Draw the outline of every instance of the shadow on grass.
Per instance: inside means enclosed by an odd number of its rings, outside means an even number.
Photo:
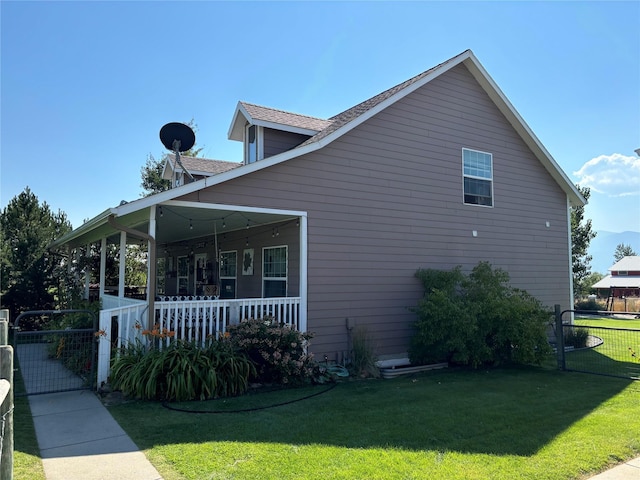
[[[640,379],[640,330],[634,329],[604,327],[582,324],[578,328],[587,330],[588,334],[600,338],[603,342],[596,347],[565,352],[565,367],[570,370],[629,378]]]
[[[114,407],[109,410],[140,447],[146,449],[159,445],[229,441],[298,444],[320,444],[351,448],[393,448],[417,451],[427,450],[452,451],[504,455],[532,455],[571,425],[626,388],[632,381],[530,368],[489,370],[448,370],[386,380],[346,381],[325,394],[277,408],[243,413],[195,414],[170,411],[155,403],[135,402]],[[245,408],[250,405],[262,406],[312,393],[316,387],[191,404],[190,408],[201,410],[220,410],[226,408]]]
[[[611,376],[636,379],[640,379],[640,359],[637,360],[629,355],[630,359],[636,361],[625,361],[615,360],[609,356],[601,353],[596,348],[573,351],[566,353],[565,361],[567,370],[579,372],[585,372]]]

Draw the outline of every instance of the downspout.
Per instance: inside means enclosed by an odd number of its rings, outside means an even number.
[[[149,286],[147,294],[148,305],[149,307],[148,323],[147,328],[151,329],[153,327],[152,316],[155,317],[155,311],[154,306],[156,286],[156,271],[155,267],[156,261],[156,242],[154,237],[143,232],[138,231],[117,223],[113,214],[112,214],[107,217],[108,224],[115,229],[126,233],[134,237],[147,241],[149,245],[149,254],[148,261],[150,265],[149,272]]]

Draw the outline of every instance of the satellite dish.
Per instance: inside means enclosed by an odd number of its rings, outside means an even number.
[[[160,137],[161,141],[166,148],[175,152],[185,152],[192,148],[195,143],[195,135],[192,129],[186,124],[176,122],[172,122],[163,126],[160,131]]]
[[[186,169],[183,165],[180,159],[180,152],[185,152],[192,148],[195,143],[195,135],[192,129],[186,124],[176,122],[172,122],[163,126],[160,131],[160,139],[164,146],[175,153],[176,162],[188,176],[192,182],[196,180],[194,178]]]

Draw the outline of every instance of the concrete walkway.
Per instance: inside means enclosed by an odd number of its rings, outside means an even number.
[[[635,458],[635,459],[628,461],[602,473],[589,478],[592,480],[640,480],[640,457]]]
[[[162,480],[161,476],[135,444],[113,418],[99,399],[93,392],[87,390],[29,396],[29,400],[44,469],[47,480]]]
[[[79,390],[56,393],[36,394],[54,389],[82,388],[83,380],[68,370],[59,362],[48,357],[45,344],[19,344],[16,350],[29,401],[44,470],[47,480],[162,480],[161,476],[135,444],[113,418],[94,392],[87,390]]]

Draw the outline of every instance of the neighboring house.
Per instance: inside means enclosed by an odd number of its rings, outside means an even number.
[[[626,256],[609,268],[609,274],[591,287],[597,290],[598,296],[602,296],[612,298],[621,298],[640,297],[640,256]]]
[[[243,163],[206,159],[198,157],[193,157],[181,155],[180,160],[183,166],[191,175],[195,181],[240,167]],[[172,188],[180,186],[191,181],[182,168],[176,163],[174,154],[167,154],[162,174],[162,179],[171,180]]]
[[[466,272],[482,260],[508,271],[512,285],[526,290],[549,306],[572,307],[569,207],[586,203],[583,198],[469,49],[463,53],[327,120],[239,102],[227,136],[245,144],[243,165],[223,172],[209,172],[204,166],[191,168],[204,178],[108,210],[56,241],[54,246],[74,249],[92,242],[113,243],[146,240],[150,247],[150,291],[155,291],[135,317],[146,319],[149,311],[155,312],[155,321],[171,322],[187,309],[196,323],[215,317],[217,322],[236,321],[244,316],[270,314],[315,334],[311,349],[318,356],[341,360],[349,351],[351,326],[366,325],[379,355],[406,352],[416,315],[410,310],[424,293],[414,274],[418,268],[450,269],[460,264]],[[130,307],[122,289],[115,299],[103,294],[103,308],[113,307],[103,318],[128,318],[124,309]],[[171,178],[176,169],[168,161],[164,177]],[[218,322],[215,331],[225,328]]]

